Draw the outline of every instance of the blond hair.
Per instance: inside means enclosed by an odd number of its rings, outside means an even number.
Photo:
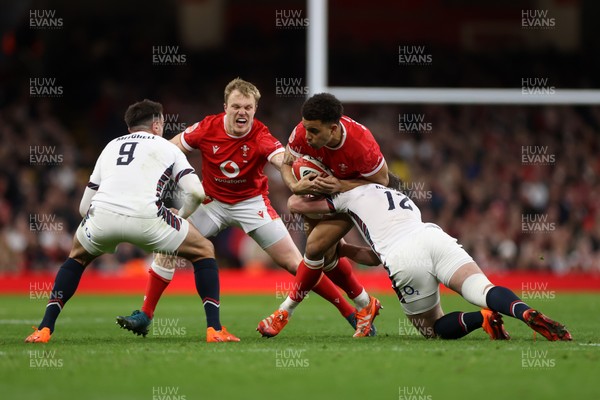
[[[257,87],[253,84],[242,79],[238,77],[229,82],[225,88],[224,95],[224,101],[227,105],[228,98],[234,90],[238,90],[241,94],[247,97],[254,97],[257,106],[261,96],[261,95]]]

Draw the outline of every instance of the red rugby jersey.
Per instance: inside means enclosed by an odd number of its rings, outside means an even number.
[[[240,137],[229,135],[225,129],[225,112],[214,115],[209,115],[199,122],[191,126],[182,133],[181,140],[183,147],[190,151],[194,149],[200,150],[202,157],[202,171],[203,185],[207,195],[225,203],[231,204],[260,195],[266,196],[268,192],[268,180],[264,172],[264,168],[267,162],[276,154],[284,151],[280,142],[272,136],[268,128],[259,120],[255,119],[249,132]]]
[[[383,167],[385,160],[378,144],[369,130],[363,125],[344,115],[340,121],[342,132],[342,139],[339,145],[334,148],[325,146],[320,149],[315,149],[308,145],[306,138],[306,130],[301,122],[296,126],[290,136],[288,144],[291,153],[297,157],[308,155],[319,160],[331,169],[335,177],[339,179],[353,179],[362,177],[366,178],[377,173]]]

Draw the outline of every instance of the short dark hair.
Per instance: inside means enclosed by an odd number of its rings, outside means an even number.
[[[343,114],[343,107],[340,101],[334,96],[328,93],[320,93],[314,95],[305,101],[302,107],[302,117],[306,120],[312,121],[319,120],[323,123],[338,123]]]
[[[389,171],[388,170],[388,175],[389,181],[387,187],[398,190],[399,191],[403,193],[404,193],[404,183],[400,177]]]
[[[163,107],[160,103],[152,101],[148,99],[145,99],[141,101],[130,105],[125,113],[124,118],[128,128],[139,126],[150,126],[154,119],[159,117],[163,112]]]

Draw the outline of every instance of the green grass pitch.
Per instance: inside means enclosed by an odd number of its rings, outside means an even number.
[[[165,295],[158,307],[153,327],[146,339],[116,327],[115,316],[129,313],[140,305],[141,296],[100,296],[76,295],[68,304],[58,320],[56,332],[49,344],[24,344],[24,339],[41,318],[46,302],[24,296],[0,296],[0,396],[4,399],[82,400],[103,399],[183,400],[208,399],[390,399],[438,400],[449,399],[600,399],[600,296],[591,294],[558,294],[555,298],[530,301],[531,305],[568,326],[575,340],[571,342],[549,342],[540,336],[534,342],[532,331],[519,321],[505,316],[505,325],[513,340],[492,342],[481,329],[457,341],[425,340],[409,325],[393,295],[380,295],[384,309],[376,321],[378,337],[353,340],[351,328],[335,309],[315,295],[310,296],[297,310],[285,330],[275,339],[262,339],[255,329],[260,319],[270,314],[282,300],[273,296],[222,296],[222,322],[243,340],[239,343],[205,344],[204,314],[198,297]],[[458,296],[446,295],[441,299],[445,312],[458,310],[471,311],[476,309]]]

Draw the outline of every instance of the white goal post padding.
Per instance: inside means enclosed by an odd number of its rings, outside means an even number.
[[[600,104],[600,90],[564,89],[557,88],[549,92],[530,90],[523,88],[500,89],[496,88],[402,88],[380,87],[328,87],[328,59],[328,0],[307,0],[307,14],[309,22],[307,30],[307,85],[309,89],[308,96],[322,92],[328,92],[334,94],[340,101],[348,103],[404,103],[419,104],[428,103],[451,104],[524,104],[534,105],[547,104],[569,104],[586,105]]]

